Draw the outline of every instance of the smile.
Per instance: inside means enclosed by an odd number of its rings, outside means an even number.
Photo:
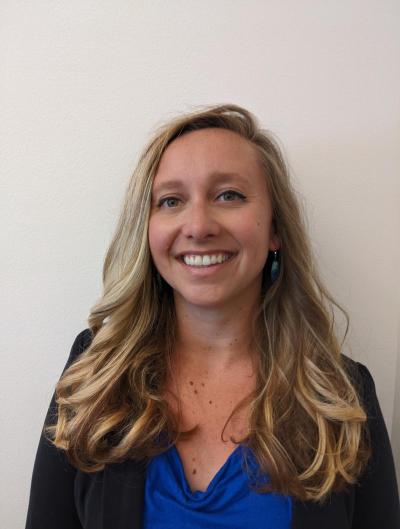
[[[207,267],[222,263],[230,259],[235,254],[211,254],[207,255],[185,255],[181,257],[181,258],[186,265],[196,267]]]

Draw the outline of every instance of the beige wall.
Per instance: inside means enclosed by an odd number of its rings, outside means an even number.
[[[399,2],[374,0],[192,1],[73,0],[68,2],[3,0],[0,5],[1,122],[0,129],[2,150],[0,208],[1,215],[2,339],[1,345],[2,439],[2,478],[0,526],[12,529],[23,527],[33,461],[46,407],[75,335],[86,326],[87,312],[101,291],[101,264],[115,221],[124,187],[150,129],[161,120],[200,104],[234,102],[248,107],[281,139],[290,162],[296,186],[305,199],[315,251],[329,289],[351,314],[351,328],[344,351],[366,364],[372,372],[395,452],[400,454],[399,311],[399,83]]]

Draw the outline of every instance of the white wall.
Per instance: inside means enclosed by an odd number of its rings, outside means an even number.
[[[399,342],[399,152],[400,34],[398,28],[400,9],[397,0],[276,0],[131,1],[113,0],[27,1],[3,0],[0,5],[1,120],[1,241],[2,312],[1,353],[2,433],[1,526],[11,529],[23,528],[35,451],[48,402],[75,335],[86,326],[87,311],[100,294],[102,260],[114,226],[125,185],[151,129],[166,118],[201,104],[233,102],[249,108],[280,138],[289,159],[296,185],[306,202],[313,242],[327,286],[351,314],[351,329],[344,352],[367,364],[373,374],[395,454],[400,452]],[[397,401],[394,407],[397,376]]]

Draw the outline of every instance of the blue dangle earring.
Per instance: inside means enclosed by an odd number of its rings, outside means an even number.
[[[279,253],[276,251],[274,251],[274,259],[272,263],[271,270],[271,281],[274,282],[275,282],[279,275],[280,267],[280,266],[277,255]]]

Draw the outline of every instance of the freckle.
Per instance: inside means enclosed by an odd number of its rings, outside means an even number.
[[[209,404],[212,404],[212,401],[210,399]]]
[[[196,472],[196,469],[193,469],[192,474],[196,474],[197,470]]]
[[[201,385],[204,387],[205,385],[202,381]]]
[[[198,392],[195,388],[194,393],[197,394],[198,394]]]
[[[192,461],[195,461],[197,459],[194,457],[193,456]]]
[[[188,382],[191,384],[189,385],[193,385],[194,384],[193,381]]]

